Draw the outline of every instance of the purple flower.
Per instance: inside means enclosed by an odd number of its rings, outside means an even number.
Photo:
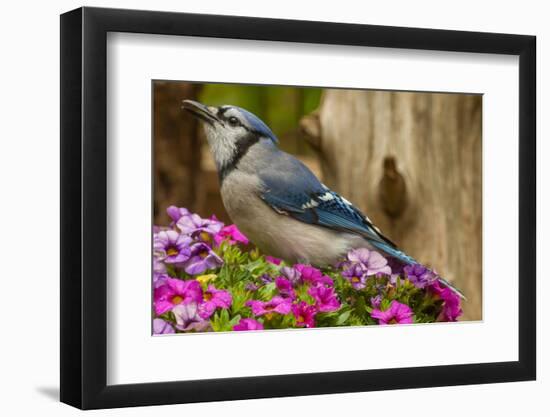
[[[270,301],[266,302],[261,301],[257,300],[251,300],[246,303],[246,306],[250,306],[254,315],[259,316],[265,315],[269,319],[275,313],[281,314],[283,315],[288,314],[291,310],[291,300],[278,296],[274,296]]]
[[[259,288],[259,286],[251,282],[248,282],[245,286],[245,290],[252,292],[254,292],[258,290]]]
[[[217,308],[226,309],[230,307],[232,302],[232,296],[228,291],[224,290],[220,290],[216,289],[213,285],[209,285],[207,290],[203,292],[203,303],[199,305],[199,314],[202,318],[206,319],[210,317],[214,312]]]
[[[266,254],[265,259],[267,262],[277,266],[281,264],[282,260],[278,258],[267,255]]]
[[[312,287],[308,290],[308,294],[312,296],[315,300],[317,309],[322,312],[331,312],[335,311],[339,309],[341,305],[332,287],[327,287],[323,285],[319,285]]]
[[[201,242],[197,242],[190,247],[191,253],[189,260],[183,264],[186,273],[193,275],[198,275],[209,269],[214,269],[223,265],[223,260],[216,254],[215,254],[207,244]]]
[[[153,287],[156,288],[161,287],[159,286],[165,285],[166,281],[166,280],[170,278],[167,274],[159,274],[155,272],[153,274]]]
[[[258,330],[262,330],[264,329],[263,325],[259,322],[253,319],[249,318],[242,318],[237,325],[233,326],[233,330],[236,331],[245,331]]]
[[[159,318],[155,318],[153,321],[153,333],[154,335],[165,334],[172,334],[176,332],[170,323],[164,320]]]
[[[153,257],[153,272],[157,274],[164,274],[167,272],[166,265],[156,257]]]
[[[422,289],[431,284],[437,279],[437,275],[433,272],[424,266],[419,264],[405,266],[403,270],[405,274],[407,279],[418,288]]]
[[[379,253],[375,251],[372,251],[366,248],[359,248],[351,251],[347,254],[348,263],[359,264],[364,270],[367,276],[374,275],[378,273],[382,273],[390,276],[392,272],[388,264],[387,260]]]
[[[185,208],[180,208],[173,205],[168,207],[166,211],[168,215],[172,220],[172,225],[176,224],[180,219],[181,217],[190,215],[191,214],[189,210]]]
[[[413,312],[409,306],[401,303],[393,299],[388,309],[384,311],[377,309],[373,309],[371,313],[371,317],[378,320],[380,325],[395,324],[399,324],[414,323],[412,318]]]
[[[211,238],[220,232],[223,226],[222,222],[212,219],[202,219],[198,214],[192,214],[183,216],[178,220],[176,224],[183,234],[190,236],[194,238],[198,237],[202,240],[207,242],[211,241]]]
[[[315,306],[306,303],[301,300],[299,303],[292,305],[292,311],[296,320],[296,326],[301,327],[306,327],[308,328],[315,327],[315,316],[317,312]]]
[[[376,309],[378,309],[380,306],[382,300],[382,296],[380,294],[370,298],[371,306]]]
[[[358,290],[362,289],[366,287],[366,282],[368,277],[366,272],[364,268],[363,268],[361,264],[353,263],[346,269],[342,272],[342,276],[351,283],[352,287]]]
[[[451,289],[447,287],[442,286],[438,281],[434,281],[430,287],[429,287],[432,293],[443,301],[442,309],[436,321],[440,321],[451,322],[456,321],[461,316],[463,312],[461,308],[461,301],[459,296]]]
[[[298,285],[299,284],[301,279],[301,275],[300,272],[295,269],[294,268],[285,266],[281,268],[280,272],[294,285]]]
[[[178,233],[172,230],[165,231],[162,231],[154,236],[154,248],[159,260],[162,260],[166,263],[170,263],[172,264],[185,262],[189,259],[191,252],[189,246],[192,241],[193,240],[189,237]]]
[[[267,274],[262,274],[260,277],[260,279],[264,284],[268,284],[274,281],[274,278],[271,276]]]
[[[176,320],[176,328],[183,331],[195,330],[196,331],[203,331],[207,330],[210,326],[210,322],[208,320],[204,320],[199,314],[199,309],[197,303],[194,302],[186,304],[180,304],[173,308],[172,311]]]
[[[238,229],[236,225],[232,224],[224,227],[214,236],[214,240],[217,245],[220,245],[222,241],[226,240],[231,246],[238,242],[243,243],[241,244],[247,245],[249,242],[248,238]]]
[[[184,281],[179,279],[169,278],[165,278],[165,285],[160,286],[154,290],[154,305],[156,314],[160,315],[172,309],[179,304],[186,304],[192,302],[202,302],[202,290],[199,283],[194,280],[190,280]]]
[[[278,277],[275,279],[275,283],[278,290],[282,297],[287,298],[294,299],[296,296],[295,292],[292,286],[292,283],[287,279],[282,277]]]

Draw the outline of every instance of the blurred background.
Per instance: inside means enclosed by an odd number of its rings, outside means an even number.
[[[214,214],[223,221],[230,222],[221,201],[217,173],[202,130],[196,119],[181,109],[181,100],[192,99],[211,105],[231,104],[245,108],[260,117],[277,134],[282,149],[298,157],[328,186],[338,192],[367,214],[382,231],[402,249],[452,282],[466,294],[463,320],[482,320],[482,184],[481,95],[332,89],[226,84],[207,84],[172,81],[153,81],[154,199],[154,223],[161,225],[170,222],[164,210],[171,204],[186,207],[204,217]]]

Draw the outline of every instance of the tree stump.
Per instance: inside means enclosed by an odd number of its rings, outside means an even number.
[[[481,95],[345,90],[330,90],[324,92],[319,109],[302,119],[301,124],[310,143],[320,155],[324,183],[362,209],[382,231],[401,248],[419,261],[431,267],[466,293],[463,318],[469,320],[481,320],[482,226],[482,188]]]

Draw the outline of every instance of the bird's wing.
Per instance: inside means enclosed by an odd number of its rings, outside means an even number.
[[[387,251],[396,250],[395,244],[383,235],[363,213],[342,197],[322,184],[308,168],[299,161],[289,155],[285,154],[285,156],[260,174],[263,186],[260,197],[278,213],[290,216],[305,223],[314,224],[336,230],[360,235],[371,242],[380,245],[380,249]]]

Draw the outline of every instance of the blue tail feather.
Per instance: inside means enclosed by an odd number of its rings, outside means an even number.
[[[385,243],[374,241],[370,241],[369,243],[376,248],[379,249],[388,255],[392,257],[405,264],[410,265],[418,264],[420,263],[410,256],[406,254],[400,250]],[[460,297],[464,300],[466,300],[465,295],[461,291],[456,288],[449,282],[442,277],[438,276],[438,281],[446,287],[450,288],[454,292]]]

